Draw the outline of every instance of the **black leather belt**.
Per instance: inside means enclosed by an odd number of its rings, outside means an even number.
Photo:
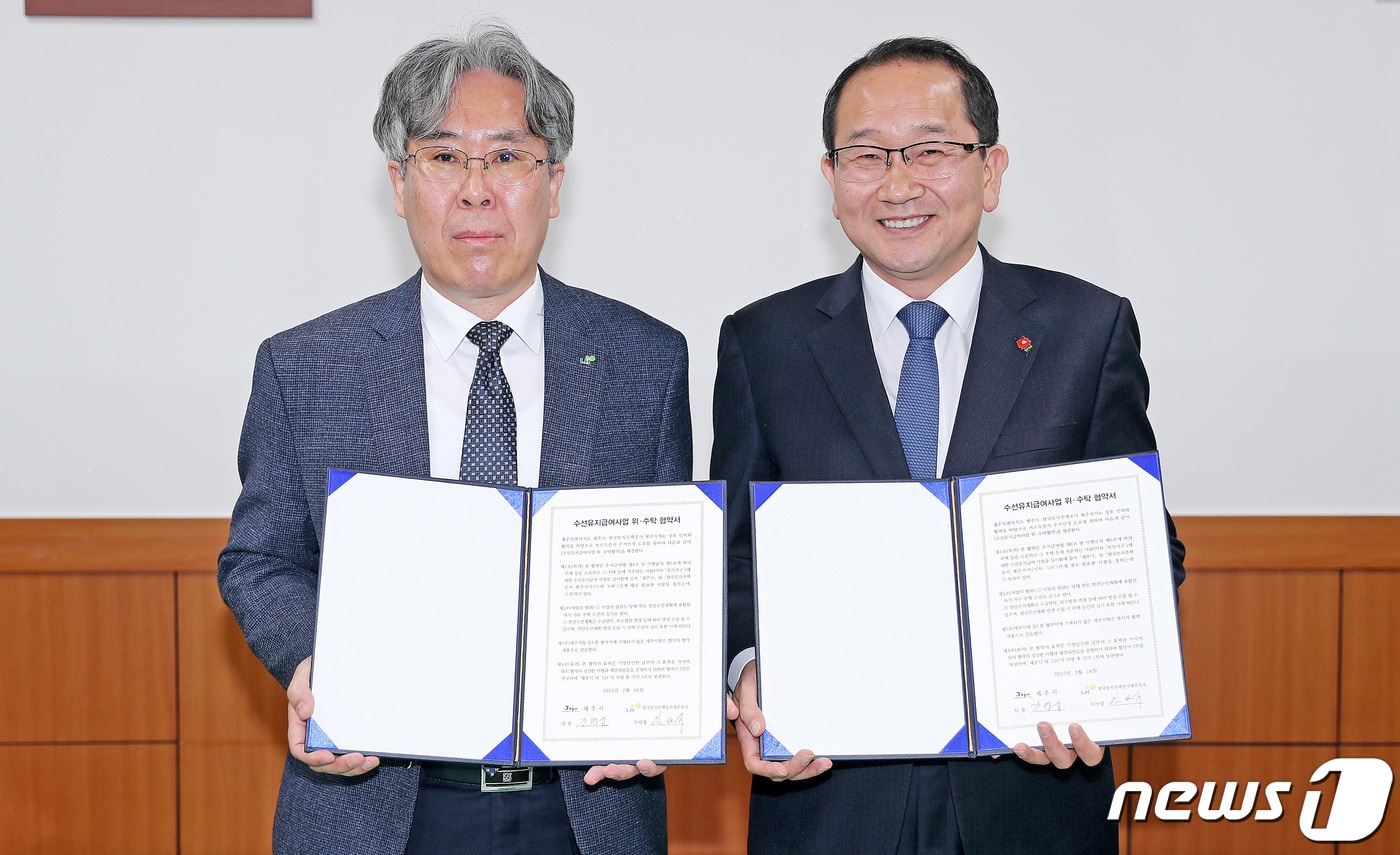
[[[478,764],[432,762],[426,761],[421,764],[425,775],[435,780],[456,783],[479,788],[484,792],[511,792],[531,789],[534,785],[551,783],[559,779],[558,771],[553,767],[485,766]]]

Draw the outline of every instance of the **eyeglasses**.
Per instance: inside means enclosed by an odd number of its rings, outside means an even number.
[[[456,148],[441,146],[424,146],[405,158],[414,160],[420,174],[424,179],[435,182],[459,182],[464,172],[469,170],[471,161],[482,161],[484,176],[496,184],[509,186],[525,184],[530,181],[536,169],[547,161],[537,158],[530,152],[512,149],[502,149],[489,152],[484,157],[471,157]]]
[[[911,176],[920,179],[942,179],[951,177],[953,168],[969,153],[988,148],[992,144],[945,141],[924,141],[900,148],[887,148],[869,145],[850,145],[827,152],[827,157],[833,161],[835,172],[842,180],[853,183],[864,183],[883,180],[890,168],[893,155],[900,154]]]

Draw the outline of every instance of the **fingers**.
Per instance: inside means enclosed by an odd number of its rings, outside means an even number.
[[[1068,730],[1074,747],[1079,759],[1089,766],[1096,766],[1102,761],[1105,755],[1105,749],[1091,740],[1079,724],[1070,724]]]
[[[1036,727],[1043,746],[1043,750],[1033,748],[1024,743],[1017,744],[1013,750],[1020,759],[1034,765],[1053,764],[1056,768],[1067,769],[1080,759],[1089,767],[1099,764],[1105,755],[1105,749],[1091,740],[1079,724],[1071,724],[1068,729],[1073,747],[1066,747],[1048,722],[1040,722]]]
[[[584,784],[591,786],[600,784],[610,778],[614,781],[623,781],[623,778],[617,777],[619,767],[616,763],[611,765],[594,765],[594,767],[589,767],[587,772],[584,772]]]
[[[730,721],[735,721],[739,716],[739,708],[732,695],[726,695],[726,718]]]
[[[751,661],[743,668],[733,696],[738,708],[738,722],[743,722],[744,728],[740,728],[736,722],[736,729],[747,729],[750,735],[756,738],[762,735],[766,728],[766,723],[757,701],[756,665]]]
[[[641,774],[646,777],[655,777],[664,773],[667,769],[667,765],[658,764],[648,760],[644,759],[639,761],[636,765]]]
[[[311,657],[307,657],[300,662],[296,668],[287,690],[288,700],[303,722],[312,716],[314,709],[314,701],[309,684],[311,664]]]
[[[289,703],[289,754],[316,772],[346,776],[356,776],[371,771],[379,765],[379,758],[356,753],[352,753],[338,756],[325,749],[316,750],[309,753],[305,751],[305,723],[301,720],[293,707]]]
[[[797,781],[804,780],[823,774],[831,769],[833,763],[829,758],[817,757],[810,750],[802,749],[791,759],[783,764],[787,773],[787,780]]]
[[[1047,765],[1051,762],[1045,752],[1035,748],[1031,747],[1025,743],[1019,743],[1013,747],[1013,752],[1017,757],[1023,761],[1033,765]]]
[[[306,721],[310,717],[314,704],[309,688],[310,657],[298,665],[288,689],[288,748],[290,755],[317,772],[347,776],[354,776],[366,773],[379,765],[379,758],[355,753],[338,756],[325,749],[306,752],[305,745],[307,728]]]
[[[584,776],[584,784],[594,786],[605,780],[626,781],[640,774],[644,777],[654,777],[662,774],[668,767],[643,758],[634,765],[626,764],[611,764],[604,766],[592,766]]]
[[[307,765],[315,772],[351,777],[364,774],[379,766],[379,758],[355,753],[337,756],[326,750],[320,750],[307,755]],[[326,755],[330,761],[319,764],[315,761],[325,759],[320,755]]]
[[[764,760],[761,755],[761,740],[746,728],[741,726],[736,728],[741,754],[745,767],[751,774],[768,778],[773,781],[794,780],[804,780],[824,773],[830,770],[832,763],[830,759],[816,756],[809,750],[803,749],[787,761],[772,761]]]
[[[1049,723],[1043,721],[1036,726],[1043,745],[1043,752],[1057,769],[1068,769],[1075,762],[1076,756],[1074,749],[1065,746]]]
[[[731,702],[737,709],[736,732],[745,766],[749,772],[775,781],[808,779],[829,771],[833,762],[827,758],[817,758],[811,750],[803,749],[787,761],[767,761],[762,758],[760,738],[766,729],[766,722],[757,701],[756,665],[752,661],[743,668]]]

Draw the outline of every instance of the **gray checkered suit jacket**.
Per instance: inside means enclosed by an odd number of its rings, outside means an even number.
[[[219,560],[219,587],[255,654],[285,687],[299,661],[312,653],[317,576],[328,467],[417,476],[430,474],[418,274],[402,285],[272,337],[258,351],[238,459],[243,488],[233,512],[230,539]],[[693,474],[687,351],[682,334],[627,305],[565,285],[542,272],[545,310],[545,405],[540,480],[544,487],[686,481]],[[315,773],[287,757],[274,825],[274,850],[279,853],[400,853],[406,842],[418,786],[419,766],[387,761],[367,775],[347,779]],[[583,855],[666,852],[665,795],[659,778],[585,788],[581,770],[561,770],[563,788],[571,823]],[[384,615],[379,619],[394,620],[413,632],[412,616]]]

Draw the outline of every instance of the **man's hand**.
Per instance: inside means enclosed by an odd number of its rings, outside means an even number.
[[[598,784],[605,780],[626,781],[640,774],[645,777],[654,777],[663,773],[667,767],[642,758],[636,765],[622,764],[611,764],[604,766],[592,766],[585,775],[584,784],[591,786]]]
[[[801,749],[787,761],[764,761],[761,756],[761,737],[766,727],[763,715],[757,704],[756,665],[750,661],[743,669],[733,696],[727,699],[727,717],[734,722],[745,767],[751,774],[763,776],[775,781],[808,779],[827,772],[833,766],[830,759],[816,756],[809,749]]]
[[[309,766],[313,771],[355,777],[379,766],[379,758],[355,753],[337,756],[327,749],[316,750],[309,753],[305,751],[306,721],[311,718],[314,708],[314,701],[309,685],[311,657],[307,657],[297,667],[287,690],[288,702],[288,734],[289,752],[293,757]]]
[[[1066,747],[1048,722],[1041,722],[1036,726],[1045,750],[1033,748],[1024,743],[1019,743],[1012,749],[1018,758],[1034,765],[1052,764],[1059,769],[1068,769],[1078,759],[1088,766],[1098,765],[1105,755],[1105,750],[1090,739],[1079,724],[1070,724],[1068,730],[1073,747]]]

